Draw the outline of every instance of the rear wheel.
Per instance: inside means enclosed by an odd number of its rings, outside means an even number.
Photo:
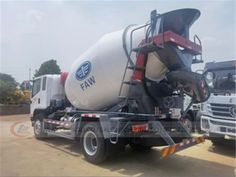
[[[39,115],[35,115],[34,128],[34,134],[37,139],[42,139],[46,137],[47,137],[47,135],[44,130],[43,122],[43,118],[44,118],[43,114],[37,114]]]
[[[193,119],[191,115],[189,114],[185,114],[187,115],[183,118],[181,118],[182,123],[189,133],[192,133],[194,129]]]
[[[83,127],[81,136],[82,136],[80,143],[81,143],[82,152],[86,160],[92,163],[96,164],[100,163],[105,160],[107,156],[105,151],[106,147],[105,139],[103,137],[102,131],[99,123],[95,122],[89,122]]]

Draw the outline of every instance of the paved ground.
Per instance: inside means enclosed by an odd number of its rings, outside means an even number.
[[[102,164],[98,166],[93,165],[85,161],[80,152],[80,149],[77,143],[65,139],[57,138],[41,141],[35,139],[30,124],[28,115],[19,115],[17,116],[4,116],[0,117],[0,147],[1,151],[0,158],[0,175],[3,176],[146,176],[178,176],[187,177],[192,176],[223,177],[221,176],[228,177],[235,176],[235,153],[233,144],[229,144],[227,147],[217,148],[212,145],[210,141],[207,141],[203,144],[185,150],[165,159],[160,159],[159,151],[156,147],[150,152],[141,154],[141,153],[134,152],[128,148],[123,152]]]

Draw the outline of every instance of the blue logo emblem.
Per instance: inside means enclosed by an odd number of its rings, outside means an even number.
[[[91,62],[87,61],[84,62],[84,63],[80,65],[81,66],[77,69],[76,74],[76,76],[77,80],[81,81],[85,79],[87,77],[91,71]]]

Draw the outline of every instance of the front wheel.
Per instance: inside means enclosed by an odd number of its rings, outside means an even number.
[[[86,124],[85,125],[82,130],[81,137],[82,137],[80,142],[81,144],[82,152],[86,160],[92,163],[96,164],[100,163],[105,160],[107,156],[106,153],[106,145],[105,141],[103,137],[102,131],[99,123],[95,122],[90,122]]]
[[[200,122],[202,114],[200,111],[198,111],[195,117],[196,121],[195,119],[196,130],[199,132],[197,133],[201,133],[201,126]]]
[[[44,130],[43,122],[41,121],[43,121],[43,117],[45,117],[41,114],[39,114],[35,116],[35,120],[34,124],[33,128],[34,126],[34,134],[37,139],[42,139],[46,137],[47,137],[47,135]]]
[[[208,134],[211,136],[209,137],[214,146],[222,146],[225,141],[224,136],[224,135],[215,134],[213,133]]]

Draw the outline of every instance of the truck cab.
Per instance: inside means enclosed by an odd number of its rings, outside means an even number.
[[[201,110],[202,114],[201,119],[201,129],[209,134],[210,138],[214,144],[221,144],[222,140],[223,140],[227,137],[235,139],[236,135],[236,97],[235,91],[236,87],[236,60],[231,61],[219,62],[214,62],[206,63],[205,68],[205,72],[206,80],[208,84],[211,91],[211,95],[209,99],[205,102],[201,104]]]
[[[61,77],[61,75],[55,75],[47,74],[49,75],[45,75],[35,78],[33,82],[32,92],[31,105],[30,109],[31,117],[32,117],[39,112],[51,111],[48,109],[50,108],[51,110],[54,106],[54,108],[63,107],[63,106],[65,99],[65,93]]]

